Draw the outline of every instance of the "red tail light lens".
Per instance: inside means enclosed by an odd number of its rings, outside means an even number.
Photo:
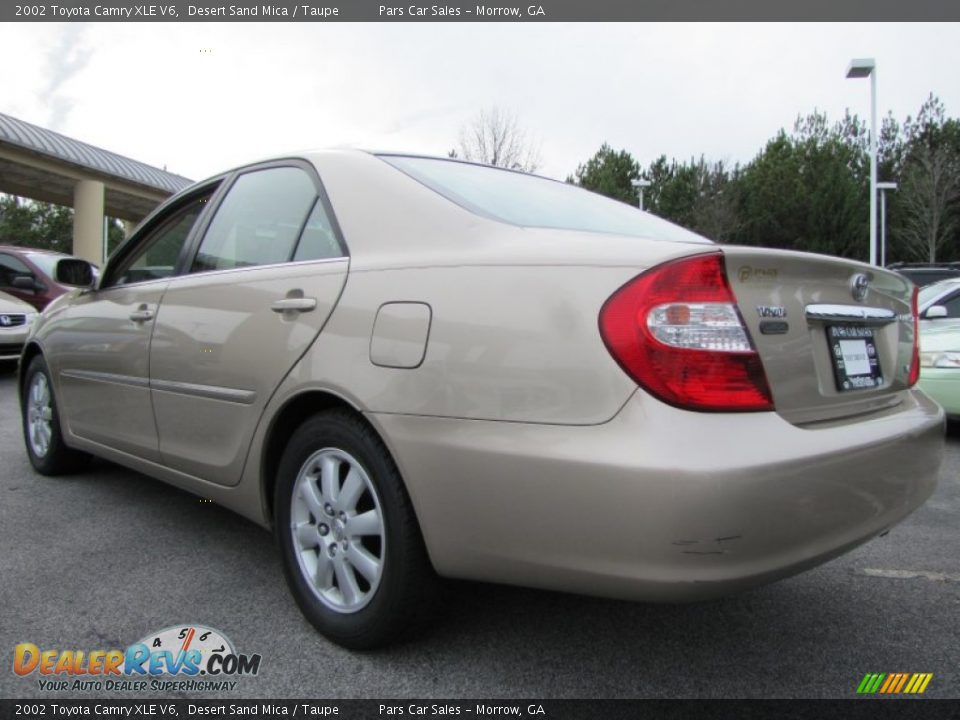
[[[908,386],[913,387],[917,382],[920,375],[919,329],[918,304],[919,287],[914,287],[911,302],[911,308],[913,327],[913,342],[911,362],[908,378]]]
[[[599,319],[600,331],[608,350],[625,371],[648,392],[663,401],[680,408],[703,411],[765,411],[773,409],[773,402],[761,361],[751,342],[726,278],[723,255],[716,253],[677,260],[656,267],[638,276],[619,289],[603,306]]]

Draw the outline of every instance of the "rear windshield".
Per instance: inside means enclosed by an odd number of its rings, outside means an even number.
[[[684,242],[705,243],[710,242],[702,237],[632,206],[582,189],[573,185],[536,176],[493,167],[445,159],[383,155],[382,159],[450,200],[475,213],[519,226],[562,229],[615,234]]]

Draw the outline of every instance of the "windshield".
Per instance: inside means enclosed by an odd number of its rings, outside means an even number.
[[[445,159],[386,155],[381,158],[443,196],[473,212],[519,226],[562,229],[615,234],[682,242],[709,243],[707,239],[632,206],[585,190],[574,185],[509,170]]]
[[[920,288],[918,296],[918,308],[921,312],[929,305],[933,304],[939,297],[954,289],[960,288],[960,283],[951,282],[947,283],[938,283]]]

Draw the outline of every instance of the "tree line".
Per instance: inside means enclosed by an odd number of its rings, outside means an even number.
[[[869,133],[864,122],[849,112],[832,124],[825,113],[816,111],[797,119],[791,132],[782,129],[745,165],[709,160],[702,156],[680,161],[662,155],[643,168],[627,150],[615,150],[606,143],[568,177],[566,181],[631,204],[638,203],[638,190],[631,182],[642,179],[650,183],[644,190],[644,209],[719,242],[809,251],[865,260],[869,257]],[[960,261],[960,121],[947,116],[942,102],[931,93],[916,115],[900,123],[889,113],[883,120],[878,137],[878,181],[897,182],[897,190],[886,193],[887,261]],[[521,126],[514,113],[493,107],[482,111],[460,130],[459,146],[448,155],[529,172],[541,165],[540,146]],[[70,252],[72,241],[72,208],[0,195],[0,242]],[[121,241],[124,233],[118,221],[108,222],[110,251]]]
[[[783,130],[767,142],[754,159],[744,165],[694,158],[683,162],[661,156],[644,168],[625,150],[618,151],[605,144],[566,181],[634,205],[638,202],[638,190],[631,181],[643,179],[651,183],[644,190],[645,209],[720,242],[809,251],[865,260],[869,257],[869,133],[863,121],[849,113],[832,124],[823,112],[814,112],[797,120],[791,133]],[[888,113],[878,135],[878,182],[896,182],[898,188],[886,193],[887,261],[960,261],[960,120],[947,117],[942,102],[931,94],[917,113],[900,124]]]
[[[7,195],[0,195],[0,243],[25,247],[50,250],[70,254],[72,250],[73,222],[73,209],[69,207]],[[109,218],[107,223],[109,253],[124,240],[125,233],[121,221]]]

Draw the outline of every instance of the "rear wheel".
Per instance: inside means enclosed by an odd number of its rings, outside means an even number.
[[[436,579],[427,557],[413,509],[397,469],[382,442],[364,422],[347,411],[329,411],[307,420],[292,436],[284,452],[278,472],[275,500],[275,524],[287,580],[303,613],[319,631],[338,644],[355,649],[367,649],[388,644],[415,629],[429,614]]]
[[[58,415],[56,402],[48,368],[42,356],[38,355],[31,360],[26,373],[22,406],[23,429],[27,452],[31,463],[38,472],[45,475],[61,475],[82,469],[91,458],[87,454],[70,448],[64,443]]]

